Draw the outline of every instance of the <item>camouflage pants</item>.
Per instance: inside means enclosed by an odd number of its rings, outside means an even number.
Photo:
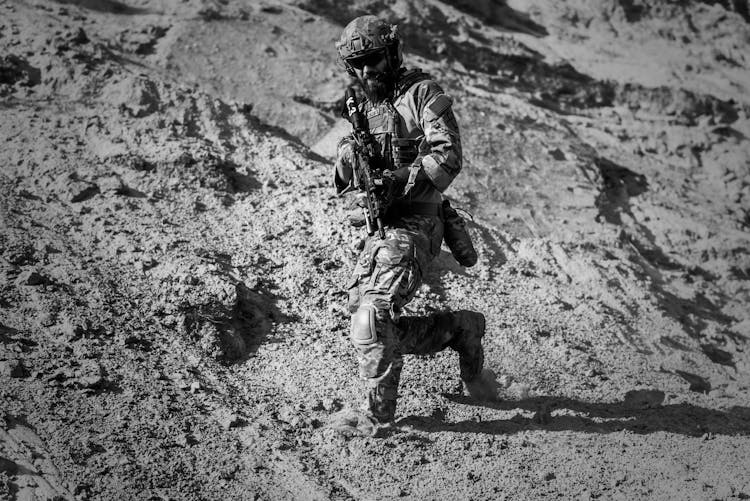
[[[443,224],[439,217],[425,216],[410,216],[399,220],[386,228],[386,239],[380,239],[377,234],[368,238],[354,270],[349,292],[349,310],[353,315],[361,305],[373,305],[375,310],[375,324],[376,340],[365,345],[351,338],[357,351],[360,376],[367,384],[367,409],[380,422],[392,420],[395,413],[398,386],[403,364],[403,354],[423,354],[434,353],[445,348],[452,338],[450,313],[432,315],[424,317],[399,317],[403,307],[412,299],[422,280],[423,272],[431,261],[439,254],[443,235]]]

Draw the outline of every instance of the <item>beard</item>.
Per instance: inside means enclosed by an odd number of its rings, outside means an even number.
[[[380,103],[387,99],[391,95],[394,88],[394,78],[389,73],[377,73],[363,79],[362,84],[365,93],[370,101],[374,104]]]

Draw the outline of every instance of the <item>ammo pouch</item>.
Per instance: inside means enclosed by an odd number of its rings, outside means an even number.
[[[443,205],[444,239],[452,254],[459,264],[466,267],[470,267],[476,264],[478,257],[470,236],[466,228],[466,222],[450,204],[449,200],[445,199]]]

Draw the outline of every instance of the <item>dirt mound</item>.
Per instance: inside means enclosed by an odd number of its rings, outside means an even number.
[[[747,10],[743,2],[468,2],[299,0],[260,4],[230,1],[46,2],[0,2],[0,128],[4,160],[0,187],[0,497],[83,499],[354,499],[532,498],[743,498],[750,497],[748,372],[750,253]],[[356,362],[347,338],[346,284],[363,236],[346,224],[344,203],[330,192],[330,164],[324,157],[349,126],[334,113],[347,79],[336,65],[333,42],[351,17],[367,11],[398,21],[406,38],[407,63],[432,73],[454,100],[465,152],[463,171],[445,195],[473,215],[468,225],[480,255],[476,267],[464,270],[444,248],[405,314],[422,314],[448,308],[479,310],[488,318],[485,357],[502,386],[502,400],[483,406],[461,395],[457,356],[451,351],[406,362],[396,425],[377,439],[340,439],[324,427],[332,413],[357,401]]]

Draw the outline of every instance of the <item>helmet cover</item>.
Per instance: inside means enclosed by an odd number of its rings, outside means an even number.
[[[344,29],[339,40],[335,45],[340,59],[344,64],[349,72],[352,73],[352,67],[347,63],[347,59],[363,56],[381,50],[385,50],[389,56],[391,65],[394,69],[400,67],[401,61],[400,38],[397,27],[373,15],[367,15],[354,18]]]

